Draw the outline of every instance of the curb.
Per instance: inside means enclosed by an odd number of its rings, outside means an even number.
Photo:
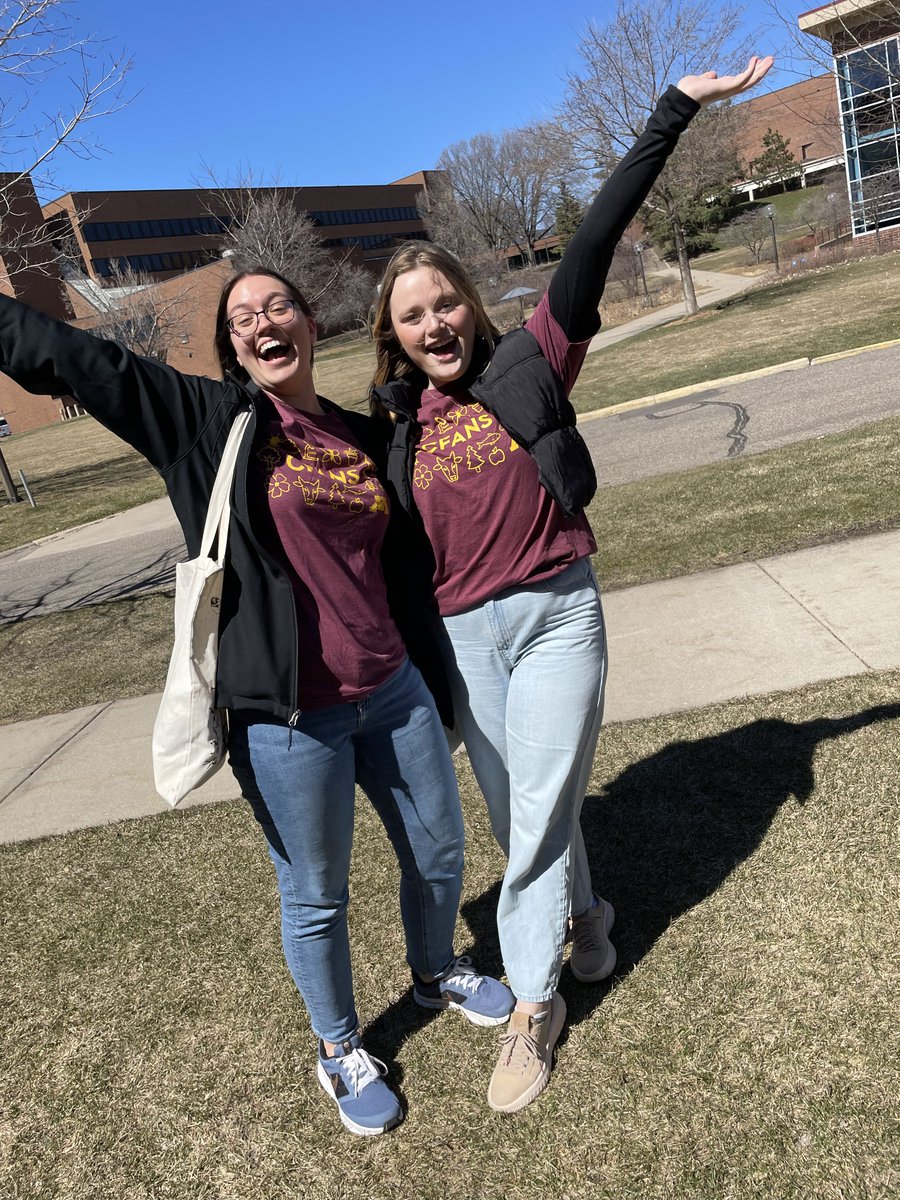
[[[810,365],[813,366],[856,356],[870,351],[891,348],[900,345],[900,338],[891,340],[821,356],[810,360]]]
[[[576,422],[581,423],[693,395],[698,393],[732,385],[784,372],[798,370],[857,356],[870,352],[900,346],[900,339],[893,339],[814,358],[803,357],[762,368],[685,386],[599,409],[576,414]]]

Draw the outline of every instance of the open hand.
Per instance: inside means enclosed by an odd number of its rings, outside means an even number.
[[[712,70],[699,75],[689,75],[681,79],[677,85],[680,90],[697,101],[702,106],[740,94],[753,88],[763,79],[773,64],[774,59],[771,55],[763,58],[756,56],[751,57],[745,70],[739,74],[720,76]]]

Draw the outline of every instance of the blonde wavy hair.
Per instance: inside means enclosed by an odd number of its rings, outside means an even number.
[[[444,248],[430,243],[412,241],[404,244],[395,252],[387,266],[382,280],[373,327],[376,357],[376,369],[372,386],[379,386],[416,373],[422,374],[407,357],[395,335],[390,312],[391,297],[396,280],[401,275],[422,266],[429,267],[443,274],[471,309],[475,320],[476,344],[473,356],[480,353],[485,362],[477,364],[482,371],[489,361],[499,332],[487,314],[475,284],[457,258]]]

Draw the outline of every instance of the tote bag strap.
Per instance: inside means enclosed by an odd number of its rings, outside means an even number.
[[[230,495],[239,447],[250,417],[249,409],[239,413],[231,427],[217,472],[211,495],[200,546],[199,557],[209,557],[212,544],[216,538],[217,562],[224,560],[230,516]]]

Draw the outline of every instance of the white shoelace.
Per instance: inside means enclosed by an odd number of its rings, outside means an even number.
[[[474,994],[481,987],[482,977],[475,970],[470,956],[462,956],[456,959],[450,971],[439,979],[439,983],[450,983]]]
[[[382,1061],[370,1055],[360,1047],[350,1053],[335,1060],[341,1064],[347,1074],[348,1080],[356,1097],[368,1085],[387,1073],[387,1067]]]

